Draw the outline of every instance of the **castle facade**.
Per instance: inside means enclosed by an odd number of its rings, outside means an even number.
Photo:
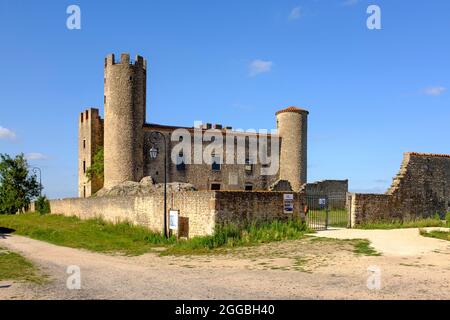
[[[139,55],[132,61],[129,54],[121,54],[120,60],[116,61],[115,56],[111,54],[104,59],[104,120],[100,117],[98,108],[90,108],[79,114],[78,122],[78,197],[89,197],[102,188],[110,188],[126,181],[139,182],[143,177],[150,176],[158,183],[164,182],[164,151],[167,158],[167,182],[183,182],[192,184],[197,190],[239,190],[256,191],[276,189],[278,184],[287,185],[294,191],[300,191],[307,181],[307,133],[308,111],[295,107],[289,107],[276,112],[276,123],[277,133],[269,133],[265,138],[268,144],[262,145],[261,133],[235,131],[230,127],[224,127],[219,124],[206,124],[190,127],[182,127],[150,123],[146,123],[146,101],[147,61]],[[217,134],[223,134],[227,152],[210,154],[211,161],[185,161],[196,158],[196,142],[199,142],[203,153],[211,142],[210,132]],[[94,177],[90,181],[86,175],[86,171],[93,163],[93,158],[101,146],[104,150],[104,180]],[[257,143],[259,150],[266,145],[264,152],[272,159],[280,159],[275,163],[261,161],[261,153],[256,154],[251,147],[252,143]],[[172,161],[175,148],[185,138],[193,147],[176,153],[176,161]],[[165,138],[155,141],[153,132],[159,132]],[[152,148],[158,149],[158,156],[154,158],[150,157]],[[276,164],[275,170],[267,169]],[[233,150],[228,153],[230,144]],[[265,170],[270,174],[261,174]],[[244,150],[241,155],[237,150]]]

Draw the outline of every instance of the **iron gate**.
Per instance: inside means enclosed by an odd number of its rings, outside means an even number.
[[[321,195],[317,194],[313,195],[306,195],[306,205],[304,208],[306,218],[306,222],[309,228],[317,231],[320,230],[326,230],[331,227],[347,228],[350,224],[348,211],[346,207],[345,198],[326,195]]]

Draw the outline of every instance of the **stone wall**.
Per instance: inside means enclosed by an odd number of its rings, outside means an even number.
[[[349,194],[348,199],[352,217],[353,225],[380,220],[409,220],[413,219],[431,217],[438,213],[442,218],[450,210],[449,206],[450,198],[450,155],[446,155],[415,153],[405,153],[399,174],[393,180],[392,185],[385,195],[369,194]]]
[[[136,225],[141,225],[158,232],[163,230],[163,193],[159,193],[148,196],[140,197],[129,196],[107,197],[73,198],[50,201],[51,214],[62,214],[68,216],[76,216],[82,219],[87,219],[101,217],[107,221],[115,223],[123,221],[128,221]],[[215,211],[214,192],[182,192],[169,194],[167,200],[168,208],[172,208],[180,210],[181,215],[189,220],[189,236],[203,235],[212,233],[214,228],[214,215]]]
[[[283,192],[204,191],[192,191],[188,192],[176,192],[168,194],[167,204],[169,209],[180,210],[180,224],[183,230],[182,236],[188,237],[208,235],[213,234],[216,224],[231,223],[240,224],[244,222],[259,221],[270,221],[274,219],[286,220],[290,217],[301,215],[300,205],[303,199],[301,194],[294,194],[294,214],[283,214]],[[51,214],[62,214],[68,216],[76,216],[82,219],[101,217],[107,221],[115,223],[123,221],[128,221],[134,224],[145,226],[152,230],[160,232],[163,228],[163,193],[157,193],[142,197],[127,196],[109,197],[72,198],[50,201]]]
[[[232,191],[216,192],[216,223],[226,223],[230,222],[240,224],[252,222],[269,222],[275,220],[287,220],[291,218],[305,218],[302,209],[305,201],[304,194],[288,192],[252,192]],[[294,194],[294,212],[291,214],[284,213],[283,202],[283,194]]]

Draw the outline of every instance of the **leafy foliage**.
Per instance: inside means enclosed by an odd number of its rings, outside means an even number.
[[[86,176],[88,177],[89,181],[92,181],[95,177],[101,180],[103,180],[104,174],[104,148],[99,146],[93,158],[93,163],[86,171]]]
[[[41,196],[36,200],[35,205],[35,210],[41,214],[45,214],[50,213],[50,204],[46,196]]]
[[[28,207],[33,198],[39,195],[39,191],[40,187],[35,175],[29,175],[29,170],[27,162],[23,154],[18,155],[14,158],[12,158],[6,154],[0,154],[0,214],[15,214],[19,210]]]

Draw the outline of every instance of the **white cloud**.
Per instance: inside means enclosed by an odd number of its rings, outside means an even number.
[[[429,87],[424,89],[423,92],[424,94],[434,96],[438,96],[444,93],[445,90],[446,92],[446,88],[441,86],[438,86],[434,87]]]
[[[355,5],[359,3],[359,0],[344,0],[346,1],[342,2],[342,5],[345,6],[351,6]]]
[[[0,127],[0,139],[7,139],[12,140],[16,138],[16,134],[12,130],[5,128],[1,126]]]
[[[47,160],[48,158],[49,157],[41,153],[33,152],[31,153],[27,153],[25,156],[26,159],[29,160]]]
[[[256,59],[251,62],[249,66],[249,75],[252,76],[252,77],[262,73],[270,72],[273,65],[273,62],[271,61],[267,61]]]
[[[293,8],[289,15],[288,19],[291,20],[296,20],[300,18],[301,16],[301,9],[300,7],[297,7]]]

